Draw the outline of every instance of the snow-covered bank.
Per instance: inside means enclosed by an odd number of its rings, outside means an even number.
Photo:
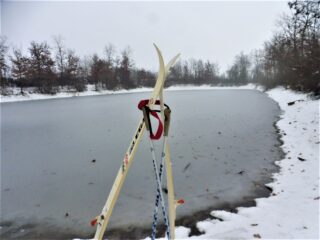
[[[185,91],[188,90],[215,90],[234,89],[245,89],[249,90],[254,89],[261,90],[262,88],[253,84],[246,84],[248,85],[236,86],[220,86],[202,85],[198,86],[190,85],[184,85],[172,86],[166,89],[167,90],[174,90],[172,91],[181,90]]]
[[[267,198],[256,199],[257,206],[246,208],[239,207],[237,214],[224,211],[214,211],[210,214],[218,219],[197,222],[198,229],[204,233],[200,236],[187,237],[190,230],[182,226],[176,228],[177,238],[184,239],[250,239],[254,238],[273,239],[319,239],[319,144],[319,100],[309,100],[306,94],[301,94],[279,88],[268,91],[267,93],[271,98],[278,102],[283,112],[280,119],[277,124],[281,134],[281,138],[284,143],[282,147],[286,155],[284,159],[276,163],[280,168],[280,172],[273,175],[274,181],[267,185],[273,189],[272,195]],[[292,105],[288,105],[288,102],[292,102],[301,99]]]
[[[29,93],[27,92],[23,95],[20,94],[20,90],[17,88],[12,89],[13,93],[12,95],[4,96],[1,95],[0,99],[0,103],[3,102],[15,102],[19,101],[40,100],[45,99],[66,98],[70,97],[89,96],[113,94],[133,93],[140,92],[151,92],[154,88],[140,88],[127,90],[123,89],[124,90],[118,90],[114,91],[108,90],[94,91],[94,85],[87,85],[87,90],[83,92],[72,92],[62,91],[54,95],[43,94],[35,93]],[[173,86],[166,89],[167,90],[171,91],[171,90],[175,91],[180,90],[197,90],[220,89],[255,89],[256,87],[252,84],[242,86],[238,87],[221,87],[206,85],[197,86],[189,85],[185,85]]]
[[[1,95],[0,100],[0,102],[15,102],[20,101],[41,100],[46,99],[67,98],[71,97],[92,96],[100,95],[115,94],[131,93],[138,92],[145,92],[152,91],[152,89],[150,88],[140,88],[128,90],[119,90],[115,91],[107,90],[95,91],[94,89],[94,85],[87,85],[87,90],[83,92],[74,92],[62,91],[54,95],[44,94],[35,93],[31,93],[27,92],[23,95],[20,94],[20,90],[17,88],[12,89],[13,93],[12,95],[5,96]]]

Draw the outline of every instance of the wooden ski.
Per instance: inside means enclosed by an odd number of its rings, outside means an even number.
[[[165,157],[166,175],[167,180],[168,198],[168,209],[170,232],[170,237],[171,239],[175,239],[175,227],[176,209],[175,202],[174,187],[172,169],[172,165],[171,161],[169,145],[167,139],[168,136],[164,136]],[[160,104],[161,115],[163,122],[165,122],[164,109],[163,86],[159,94]],[[166,69],[165,78],[168,74],[169,72],[169,68],[168,70]]]
[[[119,170],[106,202],[102,210],[101,214],[92,220],[91,224],[93,225],[97,224],[97,227],[94,239],[102,239],[105,231],[113,210],[116,202],[125,180],[129,169],[132,163],[137,150],[138,146],[141,141],[145,128],[145,124],[143,118],[142,118],[139,123],[136,131],[123,160],[122,165]],[[175,56],[165,67],[161,52],[159,48],[154,44],[156,49],[159,61],[159,70],[156,83],[148,104],[151,109],[155,103],[163,89],[165,79],[170,69],[174,64],[180,55]],[[169,200],[169,212],[174,210],[174,213],[169,214],[170,228],[173,223],[173,227],[170,231],[174,232],[174,227],[175,210],[172,206],[171,200]],[[169,197],[174,199],[173,184],[172,182],[172,187],[169,188],[172,190],[168,190]],[[168,169],[167,171],[167,177],[172,178],[172,174],[170,169],[170,176],[168,176]],[[169,168],[171,169],[171,162]]]

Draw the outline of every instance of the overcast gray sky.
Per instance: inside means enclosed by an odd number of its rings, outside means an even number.
[[[195,58],[217,62],[222,70],[232,63],[234,56],[241,51],[247,53],[254,49],[262,47],[264,41],[270,38],[275,28],[276,21],[282,13],[289,12],[286,1],[225,1],[203,2],[111,2],[101,1],[97,2],[83,1],[2,1],[1,14],[1,26],[2,34],[7,36],[9,44],[24,49],[28,48],[30,41],[47,41],[52,45],[52,36],[57,35],[63,36],[66,45],[74,50],[81,56],[97,52],[102,57],[104,46],[109,42],[114,44],[119,51],[128,45],[132,48],[136,66],[156,70],[158,65],[156,56],[152,45],[153,41],[161,48],[166,62],[179,51],[182,55],[182,59]]]

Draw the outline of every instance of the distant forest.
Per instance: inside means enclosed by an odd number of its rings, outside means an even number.
[[[319,96],[320,89],[320,1],[295,1],[288,2],[288,6],[291,10],[291,14],[282,16],[279,20],[277,31],[270,40],[265,42],[261,49],[255,50],[249,54],[241,53],[235,57],[234,61],[226,72],[220,74],[218,64],[198,59],[180,60],[172,69],[166,81],[166,86],[186,84],[200,85],[204,84],[225,86],[232,85],[243,85],[249,83],[253,83],[261,85],[268,89],[279,86],[305,92],[311,92]],[[9,48],[5,36],[0,37],[0,81],[2,95],[11,95],[13,86],[20,88],[21,95],[25,93],[26,89],[45,94],[54,94],[62,90],[78,92],[85,91],[87,84],[93,84],[97,91],[106,89],[110,90],[127,89],[142,87],[153,87],[155,83],[156,73],[142,68],[135,67],[130,48],[124,48],[117,56],[115,47],[111,44],[106,45],[103,56],[94,55],[82,57],[78,56],[76,52],[66,47],[61,37],[55,37],[52,46],[45,42],[31,42],[26,55],[18,48]]]

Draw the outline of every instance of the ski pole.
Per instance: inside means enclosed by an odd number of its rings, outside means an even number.
[[[164,136],[162,152],[161,157],[161,161],[159,171],[160,186],[162,181],[163,170],[165,158],[165,148],[167,140],[169,129],[170,121],[170,117],[171,111],[169,107],[167,107],[164,111],[164,132],[163,136]],[[160,189],[158,188],[157,194],[155,202],[154,214],[152,228],[152,239],[155,239],[156,235],[156,229],[158,217],[158,210],[160,194],[159,190],[160,191],[162,192],[162,191],[161,187]]]
[[[159,199],[161,202],[162,210],[164,218],[166,229],[166,234],[168,238],[169,239],[170,239],[170,235],[169,224],[165,206],[165,204],[163,196],[161,187],[161,183],[158,169],[156,161],[154,146],[151,136],[152,136],[151,124],[149,116],[149,111],[151,110],[146,107],[143,107],[142,109],[144,117],[145,124],[147,130],[150,134],[149,140],[151,153],[152,155],[152,160],[157,182],[157,194],[156,203],[159,204]],[[155,229],[156,225],[153,224],[152,231],[152,239],[155,239],[156,230]],[[155,219],[154,217],[154,222],[158,221],[157,220],[157,215]],[[160,120],[158,124],[161,124]],[[160,129],[159,127],[158,130]]]
[[[169,240],[170,238],[170,236],[169,223],[166,211],[164,198],[163,195],[161,187],[161,182],[159,176],[159,174],[155,157],[154,146],[153,142],[151,139],[149,140],[151,147],[153,161],[153,165],[156,177],[157,183],[157,196],[160,196],[155,200],[158,201],[159,201],[159,197],[160,198],[163,216],[164,216],[164,220],[166,228],[166,234]],[[152,237],[150,237],[154,240],[155,239],[156,231],[155,232],[153,228]],[[156,222],[158,218],[154,218],[154,222]],[[156,228],[156,225],[155,226]]]

